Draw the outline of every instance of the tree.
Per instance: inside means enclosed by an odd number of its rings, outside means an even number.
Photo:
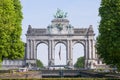
[[[12,31],[10,37],[11,35],[11,50],[12,48],[11,53],[13,53],[9,55],[11,59],[16,59],[23,58],[24,54],[24,44],[21,40],[20,38],[22,31],[21,25],[23,17],[22,14],[21,10],[22,8],[21,4],[19,0],[13,0],[14,5],[13,3],[15,13],[15,17],[13,18],[15,18],[15,22],[13,27],[14,27]]]
[[[0,5],[0,59],[1,61],[4,57],[8,57],[10,49],[10,43],[9,45],[10,39],[9,41],[10,37],[10,33],[13,25],[12,22],[13,24],[15,19],[14,18],[15,14],[14,16],[15,13],[14,10],[13,1],[11,0],[1,0]]]
[[[84,57],[80,57],[76,60],[78,61],[73,65],[77,68],[84,68]]]
[[[19,58],[23,57],[24,49],[24,45],[21,41],[20,37],[22,29],[21,28],[22,15],[20,3],[18,0],[0,0],[0,60],[1,62],[4,58],[13,59]]]
[[[37,58],[37,67],[42,68],[43,67],[43,63],[39,60]]]
[[[97,52],[100,56],[100,58],[102,58],[104,62],[110,65],[114,65],[115,66],[119,69],[120,69],[120,61],[119,63],[120,59],[120,31],[119,33],[120,29],[120,0],[102,0],[101,3],[101,5],[99,9],[99,15],[101,18],[100,24],[99,27],[99,36],[97,38],[97,45],[96,43]]]

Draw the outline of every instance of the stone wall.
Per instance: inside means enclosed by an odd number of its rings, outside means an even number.
[[[23,67],[25,66],[25,61],[23,60],[12,60],[4,59],[2,63],[2,69],[13,69]]]

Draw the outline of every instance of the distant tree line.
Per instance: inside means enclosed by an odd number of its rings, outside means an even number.
[[[42,62],[41,61],[37,59],[37,67],[39,68],[43,68],[44,67]]]
[[[77,60],[77,61],[74,65],[75,68],[84,68],[84,61],[85,61],[84,57],[79,57]]]

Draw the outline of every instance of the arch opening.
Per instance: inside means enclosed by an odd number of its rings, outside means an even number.
[[[65,44],[61,43],[57,43],[55,47],[55,65],[66,65],[66,48]]]
[[[48,45],[44,43],[39,43],[37,46],[37,59],[40,60],[43,64],[43,66],[48,66]]]
[[[78,59],[78,58],[83,57],[85,57],[85,53],[84,49],[85,51],[84,46],[82,43],[75,43],[73,46],[73,65],[75,65]],[[83,63],[85,62],[84,60]]]

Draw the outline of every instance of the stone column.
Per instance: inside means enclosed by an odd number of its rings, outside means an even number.
[[[69,67],[70,60],[69,51],[69,41],[67,39],[66,50],[66,63]]]
[[[51,41],[49,39],[48,44],[48,64],[50,67],[51,63],[51,56],[52,58],[51,49]]]
[[[30,55],[30,47],[29,43],[30,43],[29,39],[27,39],[27,53],[26,58],[29,59],[30,58],[29,53]]]
[[[89,59],[89,40],[87,38],[86,43],[86,59]]]
[[[51,44],[52,42],[51,47],[51,58],[52,62],[51,62],[53,66],[54,64],[55,55],[54,57],[55,53],[55,49],[54,42],[52,39],[52,41]]]
[[[37,45],[35,39],[33,43],[34,43],[34,59],[37,59]]]
[[[95,40],[93,40],[93,59],[96,59],[95,48]]]
[[[30,59],[32,59],[33,49],[32,40],[30,40]]]
[[[70,62],[71,64],[69,65],[73,66],[73,49],[72,40],[70,40],[69,43],[69,51],[70,55],[69,53],[70,57]]]
[[[89,40],[91,41],[91,58],[92,60],[94,55],[93,52],[93,40]]]
[[[35,59],[37,59],[37,46],[35,44]]]
[[[69,51],[69,41],[67,39],[66,51],[66,59],[68,65],[68,63],[70,58]]]
[[[89,59],[91,59],[91,40],[89,38],[89,54],[88,52],[89,56]]]
[[[70,58],[72,61],[73,57],[73,51],[72,40],[69,41],[69,46]]]
[[[74,65],[73,64],[73,60],[72,62],[73,58],[73,56],[72,52],[73,54],[72,45],[72,41],[71,40],[67,40],[66,55],[67,65],[70,66]]]
[[[32,59],[34,59],[34,40],[32,40]]]
[[[37,59],[36,53],[37,55],[36,50],[35,39],[33,42],[33,59]]]
[[[88,49],[87,51],[88,47],[88,43],[86,39],[85,46],[84,50],[85,49],[84,53],[85,53],[84,57],[86,58],[84,59],[88,59]]]
[[[85,52],[84,50],[85,56],[84,54],[85,60],[84,67],[87,68],[89,55],[88,52],[89,54],[89,45],[87,44],[89,44],[88,40],[86,40],[85,45],[85,50],[84,48]]]

